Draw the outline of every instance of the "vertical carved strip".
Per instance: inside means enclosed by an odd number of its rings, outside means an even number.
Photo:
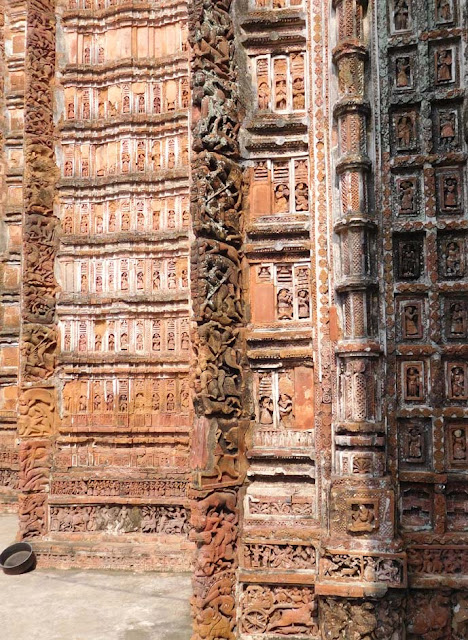
[[[236,68],[233,56],[233,28],[229,11],[231,3],[218,1],[209,4],[196,0],[191,7],[190,36],[192,55],[193,122],[191,208],[194,235],[191,278],[194,318],[193,340],[196,359],[194,366],[194,403],[196,414],[196,427],[193,435],[194,475],[192,510],[193,538],[197,544],[193,587],[194,640],[223,637],[228,639],[235,638],[235,574],[237,566],[238,506],[237,490],[242,481],[241,452],[243,436],[243,373],[241,364],[240,329],[242,325],[240,231],[242,172],[237,162],[238,148],[237,133],[241,116],[237,93]]]
[[[22,285],[22,321],[20,341],[21,355],[18,433],[21,440],[20,451],[20,535],[24,538],[40,536],[46,529],[47,494],[50,468],[50,447],[56,424],[56,397],[53,381],[57,335],[55,324],[55,306],[56,284],[54,272],[57,220],[53,212],[56,172],[54,157],[53,86],[55,67],[55,5],[53,0],[29,0],[27,17],[25,124],[24,151],[25,156]]]
[[[369,593],[369,583],[382,583],[382,589],[405,586],[405,559],[403,555],[387,555],[385,571],[370,550],[386,553],[394,549],[394,497],[386,471],[384,417],[381,410],[381,373],[383,364],[378,334],[379,317],[376,245],[378,226],[372,207],[372,164],[368,143],[371,119],[370,99],[372,92],[366,81],[369,52],[366,33],[368,3],[362,0],[335,0],[333,4],[335,11],[336,45],[333,51],[333,61],[338,73],[337,99],[333,111],[337,129],[338,155],[335,168],[338,187],[336,217],[334,224],[339,266],[335,278],[335,288],[341,311],[342,328],[337,344],[338,387],[334,415],[333,435],[335,448],[330,499],[330,538],[322,554],[320,569],[320,593],[350,596],[347,582],[354,582],[353,597]],[[333,615],[324,599],[322,610],[324,620]],[[349,566],[354,566],[357,572],[351,580]],[[332,550],[347,548],[345,555]],[[351,635],[352,622],[344,628]]]
[[[21,154],[19,150],[22,140],[23,72],[24,47],[23,43],[25,6],[21,3],[12,3],[5,0],[1,6],[1,73],[0,133],[1,139],[0,160],[1,166],[0,239],[0,361],[2,365],[0,369],[0,510],[10,511],[16,508],[18,480],[18,453],[16,444],[18,383],[20,274],[21,251],[20,228],[22,209],[22,195]]]

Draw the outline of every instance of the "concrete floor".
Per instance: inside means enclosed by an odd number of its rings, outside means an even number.
[[[70,571],[38,570],[19,576],[7,576],[0,571],[0,640],[189,640],[191,636],[189,602],[191,592],[189,575],[148,573],[141,574],[113,571]],[[14,541],[17,526],[16,515],[0,515],[0,551]]]

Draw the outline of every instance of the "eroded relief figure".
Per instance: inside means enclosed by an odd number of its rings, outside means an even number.
[[[394,0],[394,7],[393,11],[394,21],[394,26],[396,31],[405,31],[412,27],[411,26],[410,7],[409,0]]]

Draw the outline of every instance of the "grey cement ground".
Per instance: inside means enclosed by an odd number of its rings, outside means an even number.
[[[189,575],[148,573],[141,574],[113,571],[106,572],[69,570],[69,571],[38,570],[19,576],[7,576],[0,571],[0,640],[190,640],[190,621],[189,600],[191,593]],[[0,551],[14,541],[17,524],[15,515],[0,515]]]

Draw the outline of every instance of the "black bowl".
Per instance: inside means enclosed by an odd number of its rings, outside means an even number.
[[[0,555],[0,568],[2,568],[5,574],[12,575],[17,575],[28,572],[34,568],[36,563],[36,557],[30,544],[26,542],[20,542],[7,547]]]

